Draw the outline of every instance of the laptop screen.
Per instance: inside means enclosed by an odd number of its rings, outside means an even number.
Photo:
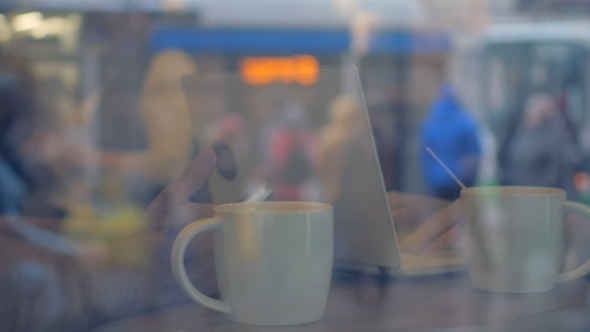
[[[353,66],[317,67],[305,63],[305,59],[293,58],[289,61],[270,58],[256,59],[241,63],[239,72],[226,72],[185,76],[182,83],[193,118],[194,137],[201,148],[212,147],[218,155],[217,169],[208,182],[213,201],[217,204],[244,201],[264,188],[272,189],[269,200],[326,202],[333,205],[335,222],[335,259],[350,262],[391,267],[399,267],[399,257],[393,224],[367,112],[357,71]]]

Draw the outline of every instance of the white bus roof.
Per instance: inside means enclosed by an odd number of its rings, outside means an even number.
[[[568,41],[581,42],[590,45],[590,22],[522,22],[520,23],[504,23],[492,25],[485,33],[485,39],[488,44],[501,43],[510,43],[542,41]]]

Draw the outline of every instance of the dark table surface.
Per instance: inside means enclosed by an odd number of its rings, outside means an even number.
[[[379,277],[359,274],[335,273],[325,313],[322,320],[309,324],[285,327],[259,327],[236,324],[228,320],[224,315],[191,303],[128,319],[111,322],[96,329],[92,332],[152,331],[165,332],[214,331],[586,331],[590,331],[590,301],[586,299],[588,292],[588,284],[585,280],[559,285],[551,292],[539,294],[521,295],[496,294],[472,289],[465,274],[460,274],[412,279],[386,279]]]

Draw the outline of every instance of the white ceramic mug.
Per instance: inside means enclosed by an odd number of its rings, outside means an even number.
[[[192,299],[208,308],[228,314],[231,319],[239,323],[258,325],[287,325],[307,323],[318,320],[323,316],[330,284],[333,259],[333,215],[332,206],[326,204],[301,202],[249,202],[214,206],[214,217],[197,221],[187,226],[175,240],[172,251],[172,270],[179,285]],[[184,266],[183,257],[188,244],[196,235],[206,231],[214,231],[214,251],[216,271],[221,294],[221,301],[205,296],[190,283]]]
[[[466,251],[469,263],[469,279],[474,288],[488,291],[506,293],[538,293],[552,290],[556,283],[571,281],[582,277],[590,271],[590,260],[571,272],[559,273],[564,261],[565,249],[565,213],[576,213],[590,219],[590,207],[574,202],[566,201],[566,194],[564,190],[555,188],[507,186],[497,187],[474,187],[461,190],[461,201],[466,215],[467,245]]]

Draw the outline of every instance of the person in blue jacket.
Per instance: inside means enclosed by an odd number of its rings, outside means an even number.
[[[421,142],[420,151],[423,175],[426,184],[433,194],[437,197],[449,200],[454,200],[460,197],[461,188],[437,161],[427,152],[426,147],[430,148],[466,186],[473,186],[476,180],[481,156],[480,138],[478,126],[475,120],[463,107],[450,83],[443,83],[440,87],[437,99],[432,103],[429,114],[422,124],[421,129]]]

